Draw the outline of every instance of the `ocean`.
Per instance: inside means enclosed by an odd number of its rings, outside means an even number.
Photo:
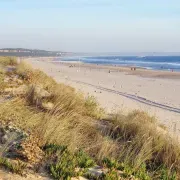
[[[89,56],[85,57],[66,57],[62,60],[69,61],[76,61],[78,60],[84,63],[99,64],[111,65],[130,66],[134,66],[149,69],[159,70],[176,71],[180,71],[180,56]]]

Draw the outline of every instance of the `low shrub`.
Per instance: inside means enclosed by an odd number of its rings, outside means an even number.
[[[17,65],[17,61],[16,57],[0,57],[0,64],[4,66],[9,66],[7,65],[13,66]]]
[[[58,156],[58,159],[53,163],[49,165],[49,169],[50,173],[51,174],[53,178],[58,179],[70,179],[72,177],[78,176],[77,175],[75,171],[76,165],[75,157],[66,151],[65,151],[60,155],[62,156]]]
[[[75,154],[75,158],[76,156],[78,166],[81,168],[89,168],[94,166],[95,164],[94,160],[87,155],[86,153],[81,150],[80,150],[76,153]]]
[[[94,161],[86,154],[82,151],[79,151],[75,153],[71,153],[67,148],[66,146],[62,146],[54,144],[44,145],[43,149],[45,152],[47,156],[47,162],[49,162],[48,167],[49,171],[53,178],[58,179],[62,178],[63,179],[70,179],[71,177],[75,177],[81,175],[85,172],[87,168],[91,167],[94,165]]]

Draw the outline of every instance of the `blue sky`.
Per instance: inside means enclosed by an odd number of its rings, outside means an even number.
[[[9,47],[19,47],[69,51],[80,52],[180,52],[180,0],[94,0],[0,0],[0,48]]]

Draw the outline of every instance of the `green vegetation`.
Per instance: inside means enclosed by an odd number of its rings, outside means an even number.
[[[22,175],[24,171],[24,170],[27,166],[26,164],[20,161],[15,162],[13,163],[8,160],[5,158],[0,158],[0,167],[3,167],[8,170],[12,172],[13,173],[19,174]]]
[[[46,160],[50,163],[47,165],[50,173],[55,179],[61,179],[59,178],[66,179],[70,179],[71,177],[75,177],[81,175],[83,175],[87,170],[87,168],[91,167],[94,165],[94,161],[86,154],[82,151],[78,151],[75,153],[74,154],[69,151],[66,146],[61,146],[53,144],[49,144],[51,145],[47,145],[43,148],[46,153],[46,156],[48,160]]]
[[[26,63],[23,62],[16,66],[16,70],[12,74],[8,75],[0,71],[0,81],[3,83],[4,76],[17,76],[23,83],[26,87],[26,92],[13,96],[14,98],[4,103],[0,103],[0,120],[4,123],[12,122],[22,129],[29,132],[38,139],[37,147],[42,147],[42,151],[44,152],[43,161],[46,165],[48,171],[54,179],[69,179],[75,176],[84,175],[92,179],[102,179],[113,180],[121,177],[126,179],[137,178],[144,180],[156,179],[173,180],[180,178],[180,148],[179,144],[175,139],[171,138],[167,131],[162,126],[158,126],[156,119],[141,111],[134,111],[126,115],[120,113],[112,115],[109,119],[103,120],[106,116],[105,112],[101,109],[96,101],[93,97],[84,97],[82,93],[77,92],[71,87],[62,84],[58,84],[50,77],[38,70],[35,70]],[[96,164],[102,166],[105,171],[98,177],[88,173],[88,169]]]
[[[95,164],[94,160],[92,159],[85,153],[81,150],[79,150],[75,155],[77,159],[78,166],[81,168],[89,168],[94,166]]]

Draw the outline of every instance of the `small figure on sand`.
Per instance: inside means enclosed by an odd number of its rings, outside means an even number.
[[[131,67],[131,71],[132,70],[136,71],[136,67]]]

